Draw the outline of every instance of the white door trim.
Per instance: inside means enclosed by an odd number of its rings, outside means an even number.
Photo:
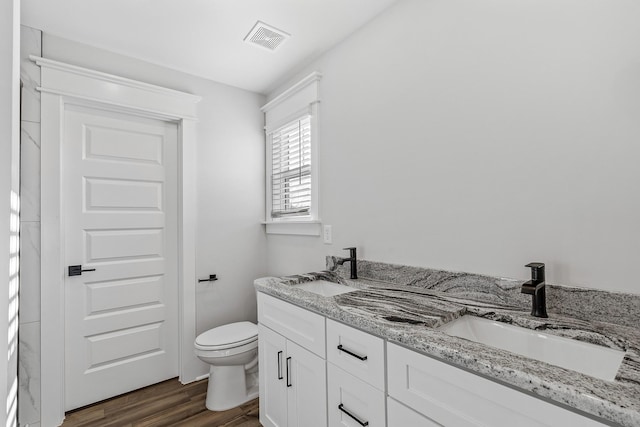
[[[41,164],[41,278],[41,423],[45,426],[60,425],[64,419],[64,280],[65,274],[63,210],[64,196],[61,185],[64,166],[61,161],[61,147],[66,104],[86,105],[170,121],[178,122],[178,273],[180,294],[179,309],[179,338],[180,382],[187,383],[195,380],[201,368],[192,350],[196,332],[195,317],[195,236],[196,214],[196,140],[195,129],[196,107],[201,97],[38,57],[31,57],[41,68],[42,119]]]

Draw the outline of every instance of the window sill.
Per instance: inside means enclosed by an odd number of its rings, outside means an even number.
[[[269,234],[294,235],[309,236],[321,236],[321,221],[315,220],[310,221],[283,221],[263,222],[266,226],[266,233]]]

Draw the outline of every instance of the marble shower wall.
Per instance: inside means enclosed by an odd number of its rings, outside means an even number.
[[[18,422],[21,427],[39,427],[41,394],[40,385],[40,328],[41,324],[40,309],[40,135],[41,112],[40,95],[36,88],[40,85],[40,68],[29,59],[29,55],[42,56],[42,32],[22,25],[21,30],[21,61],[20,72],[22,85],[21,102],[21,188],[20,192],[21,204],[21,248],[20,259],[19,364],[18,368],[19,390]]]

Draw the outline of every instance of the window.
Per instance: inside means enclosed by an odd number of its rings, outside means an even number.
[[[272,165],[271,170],[271,218],[297,217],[310,215],[311,201],[311,117],[307,115],[284,126],[273,132],[271,139]]]
[[[262,108],[265,113],[267,150],[266,169],[266,225],[267,233],[283,234],[320,235],[320,222],[318,216],[317,164],[318,134],[317,123],[320,73],[313,73],[283,92]]]

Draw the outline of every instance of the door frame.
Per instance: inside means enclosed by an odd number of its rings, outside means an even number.
[[[41,425],[60,425],[64,419],[65,302],[64,209],[64,193],[61,186],[64,169],[61,153],[66,105],[81,105],[178,123],[178,261],[178,290],[179,378],[182,383],[193,382],[200,373],[200,364],[192,349],[196,334],[195,309],[195,277],[196,177],[196,134],[195,130],[197,105],[201,97],[31,55],[31,60],[41,67],[41,102],[42,108],[41,141]]]

